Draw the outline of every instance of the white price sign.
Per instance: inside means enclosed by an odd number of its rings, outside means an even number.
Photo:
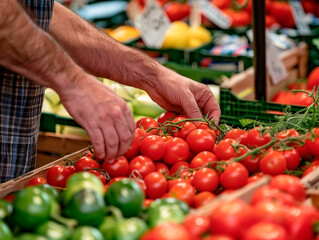
[[[266,46],[266,62],[267,68],[271,77],[272,83],[275,85],[282,81],[283,80],[287,77],[287,72],[285,67],[283,63],[280,58],[278,50],[274,45],[272,42],[272,40],[269,35],[269,33],[266,29],[266,40],[265,38]]]
[[[204,0],[198,0],[199,2],[199,9],[202,13],[202,14],[219,27],[223,29],[228,29],[231,27],[231,23],[232,23],[231,19],[218,8],[213,5],[210,1]]]
[[[292,9],[293,16],[299,33],[303,35],[310,35],[311,33],[304,10],[300,2],[301,1],[290,0],[289,2]]]
[[[137,16],[134,20],[134,23],[141,33],[141,36],[146,46],[159,48],[162,46],[165,36],[165,34],[170,25],[170,21],[167,16],[163,10],[155,0],[148,0],[145,8],[142,13]]]

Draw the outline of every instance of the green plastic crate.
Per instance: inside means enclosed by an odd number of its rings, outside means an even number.
[[[235,74],[237,73],[235,72],[230,72],[214,70],[208,68],[204,68],[196,66],[192,66],[184,64],[180,64],[169,62],[162,64],[165,66],[171,69],[184,76],[194,80],[200,82],[207,84],[215,84],[220,85],[223,76],[230,77]]]
[[[54,114],[48,113],[43,113],[41,114],[40,123],[40,131],[45,132],[56,132],[56,126],[59,125],[64,125],[68,126],[81,127],[80,125],[71,118],[63,117]]]
[[[244,119],[250,119],[259,121],[267,123],[276,121],[276,116],[277,116],[286,109],[288,105],[284,105],[270,102],[254,100],[248,100],[240,99],[232,93],[230,89],[220,88],[220,102],[221,116],[220,123],[225,123],[229,125],[238,126],[242,126],[239,120]],[[290,111],[294,113],[304,109],[304,107],[291,105]]]

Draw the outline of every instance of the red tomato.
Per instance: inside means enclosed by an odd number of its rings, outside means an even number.
[[[307,13],[311,13],[316,14],[316,10],[317,6],[316,4],[317,4],[315,0],[301,0],[301,3],[303,8],[306,14]]]
[[[94,168],[101,168],[101,166],[97,161],[86,155],[76,161],[74,165],[75,169],[77,172],[81,171],[85,171]]]
[[[35,177],[31,179],[27,182],[26,187],[37,186],[37,185],[41,185],[45,184],[47,180],[45,178],[41,177]]]
[[[108,173],[111,178],[120,177],[127,177],[130,171],[130,167],[128,161],[124,156],[121,156],[117,158],[112,160],[113,161],[104,161],[102,165],[102,168]]]
[[[289,240],[289,238],[285,228],[278,224],[266,222],[267,221],[264,221],[256,223],[249,228],[247,230],[242,239],[243,240]]]
[[[151,172],[145,176],[144,180],[146,187],[146,196],[151,199],[159,198],[166,193],[166,192],[168,188],[168,183],[165,177],[162,173],[158,172]]]
[[[242,187],[247,184],[249,176],[248,170],[247,170],[245,166],[238,162],[231,162],[226,168],[220,175],[220,184],[226,189],[237,189]]]
[[[211,153],[213,152],[208,151],[204,151],[200,152],[192,158],[190,165],[190,168],[194,169],[196,168],[203,167],[207,166],[211,164],[211,166],[216,166],[217,159],[215,155],[215,154]]]
[[[198,208],[205,205],[211,201],[211,200],[215,198],[215,194],[211,193],[213,192],[202,191],[204,192],[197,193],[194,198],[193,204],[194,208]]]
[[[319,167],[319,160],[315,158],[313,162],[311,162],[311,163],[305,170],[302,176],[303,177],[304,177]]]
[[[195,125],[191,122],[186,122],[181,126],[184,126],[180,130],[174,133],[174,137],[179,137],[185,140],[189,134],[191,132],[196,129],[197,129]]]
[[[187,217],[186,217],[183,222],[182,225],[187,229],[189,233],[192,237],[192,239],[195,237],[200,237],[209,231],[210,225],[210,220],[208,216],[200,215],[191,215]]]
[[[198,192],[208,191],[213,192],[216,190],[219,185],[219,177],[215,170],[213,169],[204,167],[195,171],[193,174],[192,184]]]
[[[294,148],[290,150],[281,151],[281,153],[284,157],[286,161],[287,169],[290,170],[294,170],[298,168],[300,164],[301,160],[301,158],[299,152]]]
[[[259,172],[249,177],[248,182],[249,183],[255,182],[259,180],[263,175],[263,173],[261,172]]]
[[[314,139],[306,139],[305,145],[308,151],[311,155],[316,157],[319,156],[319,128],[313,128],[312,130],[314,133]],[[311,133],[308,133],[307,136],[308,138],[312,138],[312,137]]]
[[[65,186],[66,182],[70,175],[71,175],[75,172],[73,170],[65,166],[61,165],[56,165],[49,168],[46,175],[47,183],[52,186],[63,188],[65,188]]]
[[[196,154],[197,153],[204,151],[211,151],[214,149],[215,141],[215,140],[210,133],[203,129],[195,129],[188,134],[186,141],[188,144],[191,151]]]
[[[136,156],[139,152],[139,148],[141,136],[140,137],[139,130],[137,129],[135,129],[135,136],[133,141],[130,146],[130,147],[124,155],[127,159],[131,159]],[[140,129],[143,131],[145,130]]]
[[[194,200],[195,195],[195,190],[193,186],[189,183],[185,182],[179,182],[181,183],[176,183],[176,184],[172,186],[168,193],[169,198],[170,197],[173,197],[177,199],[181,200],[185,202],[190,206],[191,206]]]
[[[241,160],[240,163],[242,163],[247,169],[250,174],[256,173],[259,169],[260,160],[261,158],[261,154],[259,155],[257,155],[252,158],[252,155],[250,155]],[[246,150],[244,150],[244,153],[242,155],[246,153]]]
[[[292,10],[291,7],[288,2],[279,2],[275,1],[277,2],[272,2],[270,6],[270,14],[276,18],[276,19],[283,28],[291,28],[295,27],[295,22],[292,14]]]
[[[116,177],[111,179],[107,184],[108,186],[115,182],[119,181],[128,177],[122,177],[124,176],[120,177]]]
[[[252,207],[243,201],[238,199],[228,201],[224,200],[219,202],[217,206],[212,210],[210,214],[211,226],[210,230],[212,234],[225,234],[232,237],[236,239],[240,239],[243,235],[246,229],[247,229],[256,222],[256,218],[254,213]]]
[[[105,173],[102,172],[97,170],[89,170],[87,171],[93,174],[99,178],[103,185],[105,185],[107,181],[105,174]]]
[[[219,142],[216,146],[214,150],[214,152],[216,156],[219,161],[224,160],[228,160],[232,158],[238,157],[238,156],[242,155],[243,152],[238,151],[237,153],[234,147],[233,147],[237,142],[236,140],[228,138],[229,139],[224,139]],[[244,149],[242,148],[241,148],[242,150]]]
[[[155,200],[153,199],[144,199],[143,206],[145,209]]]
[[[307,83],[307,89],[308,89],[312,90],[314,87],[319,85],[319,66],[316,67],[312,70],[311,71],[309,75],[308,74]]]
[[[181,183],[191,183],[191,179],[188,179],[180,177],[178,178],[168,180],[168,190],[170,190],[175,184],[183,182]]]
[[[260,132],[259,128],[254,128],[250,130],[249,129],[248,134],[246,139],[246,143],[248,146],[257,147],[262,146],[270,142],[271,141],[271,137],[269,133],[268,132],[264,132],[263,134]]]
[[[269,222],[283,225],[285,223],[286,217],[285,213],[283,209],[284,205],[281,202],[274,199],[266,199],[255,204],[253,208],[258,220],[262,221],[266,221]]]
[[[155,162],[156,171],[161,173],[165,175],[165,176],[169,176],[171,175],[168,167],[166,164],[159,162]]]
[[[142,155],[138,155],[131,160],[129,164],[130,166],[130,172],[134,171],[132,170],[137,170],[141,175],[143,178],[148,174],[155,171],[156,170],[155,165],[152,159],[146,156]]]
[[[184,171],[188,171],[189,173],[189,163],[186,161],[179,161],[175,163],[170,167],[170,174],[172,175],[176,174],[174,175],[180,174]]]
[[[295,199],[297,201],[301,202],[305,201],[306,197],[306,191],[304,186],[301,182],[299,178],[295,176],[286,174],[282,174],[273,177],[270,182],[270,186],[277,188],[284,192],[291,194]]]
[[[164,141],[162,137],[157,135],[150,135],[152,136],[148,136],[141,140],[140,145],[140,150],[143,156],[144,155],[150,157],[151,159],[155,161],[160,159],[163,157],[165,150],[165,146]]]
[[[153,135],[152,134],[141,128],[137,127],[135,130],[135,132],[137,132],[139,134],[140,138],[140,140],[146,137],[147,136]]]
[[[164,5],[164,10],[171,22],[182,20],[190,15],[190,5],[186,3],[172,2]]]
[[[295,137],[299,137],[301,135],[294,129],[287,129],[287,130],[279,132],[276,137],[276,139],[281,139],[285,140],[286,138],[286,140],[290,138],[290,139]],[[291,141],[290,144],[288,141],[288,145],[291,146],[295,146],[299,145],[295,142]]]
[[[216,131],[208,126],[208,124],[206,123],[200,122],[202,123],[197,123],[196,126],[197,129],[203,129],[210,133],[214,139],[215,140],[216,140],[217,130]]]
[[[266,28],[270,28],[274,25],[276,24],[280,25],[279,24],[275,17],[269,14],[266,14],[265,17],[265,24]]]
[[[173,112],[166,112],[168,111],[164,112],[158,116],[157,121],[159,125],[165,125],[163,124],[167,121],[172,121],[175,117],[176,119],[177,114]]]
[[[318,221],[318,211],[312,206],[302,205],[304,206],[289,206],[285,207],[285,209],[287,216],[287,220],[285,226],[289,234],[289,240],[313,240],[315,237],[313,230],[313,223],[317,221]]]
[[[244,129],[240,129],[236,128],[238,129],[232,129],[228,132],[226,134],[224,138],[225,139],[230,138],[235,140],[240,139],[243,137],[244,137],[248,134],[247,131],[243,130]]]
[[[160,224],[149,230],[142,235],[141,240],[191,240],[191,237],[185,227],[177,223],[173,222],[167,222]]]
[[[157,121],[155,119],[148,117],[143,117],[136,122],[136,126],[137,128],[141,128],[151,133],[152,134],[156,135],[158,132],[159,125]],[[150,130],[151,128],[155,128],[154,129]]]
[[[258,202],[267,200],[269,199],[278,201],[285,205],[295,205],[295,199],[290,195],[279,190],[279,189],[267,185],[259,188],[254,192],[251,199],[251,203],[252,205],[256,205]]]
[[[187,143],[187,142],[180,138],[174,138],[165,142],[165,152],[163,158],[163,160],[166,164],[171,165],[178,161],[185,161],[188,159],[189,155],[189,147]]]
[[[260,160],[260,170],[265,174],[274,175],[272,176],[277,175],[282,173],[287,169],[286,160],[282,154],[280,152],[271,150],[273,151],[268,151],[264,157]]]

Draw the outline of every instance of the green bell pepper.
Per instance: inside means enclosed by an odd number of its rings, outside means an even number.
[[[119,181],[113,183],[109,186],[105,195],[105,199],[108,205],[115,206],[121,210],[124,217],[130,217],[137,216],[141,213],[143,208],[143,204],[145,197],[139,184],[128,178],[126,178]]]
[[[101,233],[97,228],[90,226],[81,226],[77,228],[76,228],[73,233],[71,237],[71,240],[107,240],[105,239],[104,239]]]
[[[8,201],[1,199],[0,200],[0,220],[2,220],[6,218],[11,215],[13,211],[13,207],[12,203],[8,202]]]
[[[68,240],[71,236],[71,232],[69,229],[62,225],[53,221],[50,220],[36,227],[35,232],[36,233],[43,236],[47,237],[50,240]]]
[[[3,240],[13,240],[13,235],[9,227],[4,221],[0,220],[0,239]]]

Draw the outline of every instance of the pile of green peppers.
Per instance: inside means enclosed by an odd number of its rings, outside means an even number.
[[[164,198],[154,200],[148,207],[144,207],[145,196],[138,183],[128,178],[112,183],[104,192],[104,187],[100,180],[94,175],[88,172],[79,172],[71,176],[68,181],[65,190],[59,191],[47,184],[24,188],[16,193],[12,202],[2,199],[0,201],[0,240],[82,240],[86,239],[95,240],[135,240],[140,239],[142,235],[150,229],[166,221],[172,221],[181,223],[189,211],[189,206],[184,202],[174,198]]]

